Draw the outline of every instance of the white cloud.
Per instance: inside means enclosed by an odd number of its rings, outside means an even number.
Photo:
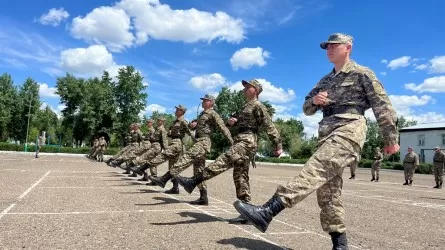
[[[430,72],[433,73],[445,73],[445,56],[437,56],[435,57],[429,61],[431,65],[430,68]]]
[[[306,139],[310,139],[313,135],[318,137],[318,133],[319,123],[322,119],[322,114],[321,112],[317,112],[317,113],[311,116],[307,116],[303,113],[298,114],[296,118],[302,122],[304,126],[304,132],[306,135]]]
[[[381,75],[386,76],[387,74],[387,72],[380,72]]]
[[[231,65],[234,70],[238,70],[239,68],[248,69],[255,65],[262,67],[266,65],[266,59],[269,58],[270,54],[268,51],[264,50],[260,47],[255,47],[257,48],[243,48],[235,52],[232,56],[230,60]]]
[[[69,13],[62,8],[56,9],[57,8],[53,8],[49,10],[48,13],[42,15],[37,21],[44,25],[51,25],[55,27],[59,25],[60,25],[60,23],[69,17]]]
[[[423,81],[423,83],[417,85],[414,83],[409,83],[404,85],[405,88],[411,90],[415,91],[419,93],[427,92],[431,92],[436,93],[445,92],[445,76],[438,76],[434,77],[428,78]]]
[[[264,79],[256,79],[262,84],[263,90],[264,91],[260,94],[259,99],[261,100],[268,101],[272,103],[286,103],[291,101],[295,99],[295,94],[294,90],[290,89],[284,90],[283,88],[274,86],[273,84]],[[237,82],[229,87],[230,89],[235,90],[241,90],[244,88],[241,82]]]
[[[381,63],[386,64],[388,64],[388,60],[384,59],[383,60],[382,58]]]
[[[212,74],[204,75],[192,77],[189,81],[189,82],[193,87],[206,91],[213,90],[221,86],[226,85],[226,80],[223,76],[218,73],[214,73]]]
[[[423,64],[419,64],[421,65],[417,65],[416,64],[415,69],[419,70],[423,70],[429,67],[427,66],[429,65]]]
[[[56,93],[55,95],[56,89],[55,87],[49,87],[48,84],[44,83],[39,83],[39,95],[43,97],[54,98],[59,98],[59,97]]]
[[[109,72],[112,77],[117,75],[118,69],[125,66],[118,65],[114,62],[112,54],[107,50],[105,46],[101,45],[93,45],[87,48],[80,48],[68,49],[61,52],[61,61],[60,66],[65,70],[72,73],[84,76],[98,76],[102,75],[103,71],[106,70]]]
[[[402,57],[392,60],[388,63],[387,67],[393,70],[395,70],[395,69],[409,66],[411,63],[411,57],[409,56],[402,56]]]
[[[197,10],[193,8],[185,10],[172,10],[168,4],[162,4],[157,0],[123,0],[112,6],[102,6],[93,10],[84,17],[77,17],[73,19],[71,33],[74,37],[91,42],[103,44],[107,46],[111,51],[116,52],[137,45],[143,45],[150,39],[174,41],[180,41],[188,43],[192,43],[201,41],[210,42],[214,40],[225,41],[231,43],[240,43],[245,37],[244,24],[241,19],[236,19],[221,11],[213,13]]]
[[[124,10],[117,8],[103,6],[95,9],[84,17],[83,18],[79,16],[73,19],[70,31],[74,38],[87,40],[87,42],[105,44],[111,51],[116,52],[121,51],[127,47],[131,47],[135,39],[136,39],[131,31],[131,24],[130,17],[126,14]]]
[[[167,109],[167,108],[158,104],[152,104],[148,105],[145,109],[145,112],[148,113],[152,113],[156,111],[161,113],[165,113]]]
[[[425,95],[419,97],[415,95],[411,96],[405,95],[389,95],[392,104],[396,110],[397,113],[403,113],[408,111],[410,107],[417,106],[423,106],[428,104],[434,102],[434,100],[431,96]]]

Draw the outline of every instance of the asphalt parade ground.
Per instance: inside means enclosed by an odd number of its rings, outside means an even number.
[[[232,205],[236,198],[231,169],[207,182],[210,202],[209,206],[195,206],[187,203],[199,197],[199,189],[190,195],[180,187],[180,195],[172,195],[163,193],[172,186],[170,181],[165,188],[149,186],[123,174],[121,169],[108,167],[105,163],[98,163],[79,156],[41,155],[37,160],[30,154],[0,153],[0,249],[331,249],[330,236],[322,231],[319,220],[319,210],[315,192],[294,208],[284,210],[272,221],[267,232],[263,234],[251,225],[231,224],[226,221],[239,215]],[[356,180],[349,180],[349,169],[344,170],[343,200],[346,210],[348,240],[350,249],[445,249],[445,189],[434,189],[434,176],[415,174],[413,186],[403,186],[404,179],[401,171],[380,171],[381,182],[370,182],[370,169],[358,169]],[[274,194],[277,184],[283,184],[299,173],[301,166],[287,166],[272,164],[258,163],[256,168],[250,168],[250,180],[253,204],[263,204]],[[168,167],[164,164],[158,168],[158,175],[163,175]],[[183,176],[192,176],[192,167],[183,172]]]

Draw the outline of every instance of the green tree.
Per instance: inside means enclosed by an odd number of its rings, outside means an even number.
[[[146,88],[143,83],[143,77],[131,65],[120,69],[117,77],[118,81],[115,83],[114,90],[114,95],[116,103],[117,117],[115,128],[117,132],[117,137],[123,146],[125,134],[127,133],[129,125],[134,122],[138,122],[140,112],[145,109],[147,94],[143,92]]]
[[[1,88],[0,95],[0,141],[5,141],[9,139],[10,133],[10,123],[12,116],[14,104],[17,100],[17,89],[14,87],[12,77],[8,74],[4,73],[4,74],[0,76],[0,90]]]

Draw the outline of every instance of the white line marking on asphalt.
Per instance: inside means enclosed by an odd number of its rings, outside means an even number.
[[[18,200],[21,200],[22,199],[33,189],[41,182],[43,181],[43,179],[49,175],[51,171],[46,172],[38,181],[37,181],[21,195],[18,198]]]
[[[188,211],[192,211],[196,210],[191,208],[188,208],[184,209],[164,209],[142,210],[138,210],[116,211],[83,211],[61,212],[24,212],[8,213],[8,215],[73,215],[92,214],[103,214],[124,213],[142,213],[161,212],[159,213],[167,212]],[[219,210],[215,209],[210,211],[214,211],[216,212]]]
[[[37,181],[29,188],[17,198],[17,202],[19,202],[21,200],[34,188],[42,181],[43,181],[44,178],[49,175],[51,171],[48,171]],[[0,219],[6,215],[7,215],[10,210],[18,204],[16,203],[14,203],[12,204],[0,213]]]

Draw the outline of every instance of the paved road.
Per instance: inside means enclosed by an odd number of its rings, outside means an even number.
[[[186,203],[197,198],[198,192],[190,195],[181,189],[180,195],[165,194],[163,188],[146,186],[142,183],[121,174],[119,170],[84,158],[63,156],[42,156],[37,160],[28,155],[0,154],[0,249],[201,249],[331,249],[330,237],[321,230],[319,219],[319,210],[314,193],[294,208],[285,210],[276,217],[265,234],[251,226],[230,224],[225,221],[238,215],[232,204],[235,199],[235,192],[231,170],[208,182],[210,199],[210,206],[193,206]],[[413,187],[403,186],[403,172],[381,171],[381,183],[370,182],[370,169],[358,169],[357,180],[349,180],[349,170],[345,170],[343,198],[347,213],[348,237],[351,249],[445,249],[445,189],[440,190],[434,189],[433,176],[416,174]],[[261,163],[256,169],[250,169],[253,203],[264,203],[274,193],[276,186],[289,180],[300,171],[301,167],[280,166]],[[167,170],[164,164],[158,171],[161,175]],[[187,169],[183,175],[191,176],[191,169]]]

